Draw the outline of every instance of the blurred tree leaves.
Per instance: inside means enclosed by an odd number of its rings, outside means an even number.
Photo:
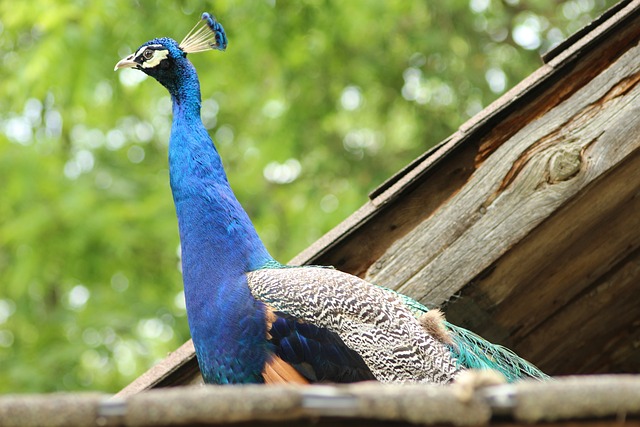
[[[539,54],[572,33],[614,2],[601,0],[453,0],[446,2],[270,0],[198,2],[192,1],[114,1],[110,2],[34,0],[0,3],[0,165],[0,392],[96,389],[115,392],[189,337],[181,291],[177,229],[168,182],[166,154],[171,114],[170,99],[163,88],[134,69],[113,73],[115,63],[147,40],[159,36],[183,37],[205,10],[215,13],[229,34],[229,50],[191,56],[201,78],[204,119],[222,154],[231,182],[271,252],[285,262],[364,203],[369,191],[419,154],[447,136],[469,118],[540,65]]]

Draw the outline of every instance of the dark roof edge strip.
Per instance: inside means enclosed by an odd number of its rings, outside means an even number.
[[[551,48],[540,56],[545,64],[552,60],[590,32],[624,8],[634,0],[622,0],[611,7],[590,23],[569,36],[561,42]]]
[[[164,387],[172,385],[167,383],[167,380],[176,374],[176,372],[191,362],[195,361],[195,351],[191,338],[182,345],[157,364],[152,367],[116,394],[117,397],[124,397],[137,394],[142,391],[158,387]]]
[[[414,169],[426,159],[432,156],[435,152],[452,139],[453,135],[452,135],[429,149],[401,169],[382,183],[368,194],[368,199],[373,200],[389,188],[399,180],[399,177],[406,175],[408,171]]]
[[[622,24],[628,18],[633,16],[636,9],[640,8],[640,3],[636,0],[624,0],[609,9],[589,24],[578,31],[543,56],[544,63],[541,67],[514,87],[464,123],[459,128],[464,134],[459,136],[460,140],[450,148],[454,148],[465,140],[467,135],[479,131],[482,127],[500,120],[505,109],[518,102],[522,102],[524,96],[534,94],[536,89],[549,78],[552,70],[547,69],[546,64],[562,54],[562,58],[554,64],[549,64],[555,69],[559,69],[571,63],[577,59],[575,53],[581,52],[598,41],[599,37],[585,37],[590,33],[595,32],[598,36],[602,36]],[[425,160],[439,153],[441,157],[448,153],[441,153],[439,149],[448,144],[457,135],[454,134],[425,152],[369,193],[369,199],[373,200],[393,186],[412,170],[421,166]],[[620,12],[620,15],[614,21],[606,22]],[[428,164],[433,166],[433,160]],[[629,9],[621,13],[625,8]],[[633,6],[628,7],[632,2]]]

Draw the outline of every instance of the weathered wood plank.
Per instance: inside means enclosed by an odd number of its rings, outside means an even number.
[[[495,276],[487,278],[483,286],[486,297],[495,305],[500,304],[505,308],[493,319],[497,322],[515,321],[522,325],[513,338],[518,341],[538,326],[538,322],[560,310],[577,295],[601,277],[611,272],[618,262],[640,246],[640,201],[636,195],[640,188],[640,178],[636,172],[640,166],[640,152],[636,152],[634,156],[614,174],[592,189],[599,197],[588,197],[584,195],[569,205],[539,231],[537,239],[534,235],[518,253],[528,253],[531,258],[516,263],[514,259],[504,260],[505,269],[496,269]],[[535,296],[538,310],[525,316],[510,307],[515,299],[523,300]],[[519,288],[498,290],[497,281],[506,282],[510,279],[526,285]]]
[[[601,351],[618,333],[623,333],[631,318],[640,323],[640,307],[637,303],[626,307],[626,312],[619,314],[616,303],[606,305],[604,299],[597,309],[591,310],[584,304],[579,311],[573,307],[581,298],[609,278],[624,279],[622,284],[630,294],[640,294],[640,275],[629,277],[618,272],[636,255],[640,246],[640,173],[640,152],[636,151],[616,169],[586,188],[510,250],[480,276],[475,278],[446,309],[448,320],[473,330],[491,340],[506,344],[550,373],[605,372],[635,372],[639,367],[640,358],[628,358],[628,363],[613,362],[614,354]],[[562,334],[550,329],[554,318],[569,310],[573,316],[589,320],[593,318],[609,328],[609,336],[592,331],[588,338],[581,342],[569,339],[576,332],[571,325],[582,325],[581,320],[566,320],[567,326]],[[621,353],[633,354],[633,340],[618,340],[616,350],[618,361]],[[552,353],[557,357],[542,360],[536,358]],[[561,353],[548,349],[561,349],[572,357],[563,357]],[[600,369],[606,364],[617,369],[610,371]]]
[[[639,47],[635,46],[609,68],[555,108],[527,125],[501,146],[483,162],[464,187],[435,213],[404,238],[396,242],[367,272],[367,279],[393,287],[432,306],[444,303],[577,193],[615,167],[640,146],[640,123],[636,117],[640,99],[640,78]]]
[[[594,285],[585,290],[573,301],[548,319],[521,343],[520,348],[548,370],[558,374],[576,373],[573,367],[577,360],[581,361],[581,372],[585,373],[596,372],[610,364],[608,354],[626,352],[631,353],[637,344],[632,341],[620,341],[618,337],[627,336],[634,323],[638,329],[638,295],[640,295],[640,254],[637,250],[621,266],[617,266],[612,274],[604,277]]]

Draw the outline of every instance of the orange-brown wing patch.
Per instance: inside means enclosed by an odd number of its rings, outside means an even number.
[[[264,307],[266,308],[265,312],[266,318],[265,317],[266,322],[267,340],[271,340],[272,338],[270,331],[274,322],[277,320],[277,316],[274,312],[273,308],[269,306]]]
[[[266,384],[280,384],[284,383],[305,384],[309,384],[309,381],[305,378],[289,364],[276,355],[272,355],[266,363],[262,374]]]

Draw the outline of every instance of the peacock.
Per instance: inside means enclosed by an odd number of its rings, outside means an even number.
[[[181,246],[183,279],[188,321],[199,365],[205,382],[215,384],[349,382],[372,380],[383,382],[449,384],[467,369],[495,369],[511,381],[526,377],[547,378],[541,371],[506,348],[492,344],[471,332],[447,323],[438,310],[430,310],[408,297],[330,267],[282,265],[270,255],[245,211],[236,198],[227,179],[220,157],[200,118],[201,98],[199,81],[195,68],[187,58],[190,53],[227,49],[227,38],[221,23],[205,12],[198,23],[180,43],[170,38],[156,38],[141,45],[136,52],[117,62],[115,69],[134,68],[156,79],[171,94],[173,115],[169,148],[170,183],[178,221]]]

